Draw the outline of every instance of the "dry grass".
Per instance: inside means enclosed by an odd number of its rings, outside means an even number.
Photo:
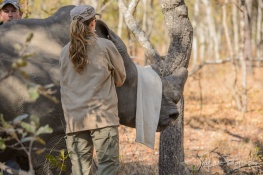
[[[121,175],[125,174],[126,175],[154,175],[158,174],[158,163],[159,149],[158,151],[159,143],[159,133],[156,133],[155,149],[153,150],[139,143],[135,143],[135,136],[136,134],[135,129],[129,128],[124,126],[120,126],[119,128],[120,136],[120,157],[121,165],[119,173]]]
[[[263,68],[256,68],[254,72],[248,78],[248,112],[244,115],[235,109],[235,103],[231,96],[231,82],[232,80],[230,67],[227,64],[214,66],[204,67],[200,73],[188,78],[185,88],[184,97],[185,95],[185,134],[184,138],[185,156],[185,162],[192,169],[196,169],[202,165],[201,171],[195,174],[228,174],[225,172],[234,172],[231,174],[263,174],[262,164],[263,146],[263,75],[262,77]],[[143,145],[134,142],[135,138],[135,130],[133,129],[121,126],[119,129],[120,133],[120,143],[121,167],[120,174],[154,175],[158,174],[158,161],[159,133],[156,134],[156,142],[155,149],[152,150]],[[242,166],[249,166],[247,167],[239,168]]]

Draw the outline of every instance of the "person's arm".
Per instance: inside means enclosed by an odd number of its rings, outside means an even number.
[[[115,45],[111,42],[109,49],[108,50],[110,60],[113,67],[112,73],[113,79],[114,77],[115,86],[118,87],[122,86],[125,81],[126,77],[126,74],[123,60]]]

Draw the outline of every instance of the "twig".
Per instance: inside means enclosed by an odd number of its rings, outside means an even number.
[[[231,61],[231,58],[225,58],[227,59],[213,60],[208,60],[204,61],[200,64],[194,68],[193,69],[189,74],[189,76],[191,76],[197,72],[201,69],[206,65],[211,64],[211,65],[216,64],[223,64]]]
[[[202,167],[203,167],[204,162],[198,154],[197,153],[197,157],[201,162],[201,166],[200,164],[199,168],[197,172],[200,172]]]
[[[250,167],[258,167],[263,166],[257,163],[255,164],[251,164],[253,165],[247,164],[245,165],[232,170],[226,174],[232,175],[231,174],[233,173],[240,170],[240,169]]]
[[[202,81],[201,83],[202,75],[202,74],[201,71],[198,75],[198,86],[199,90],[200,102],[200,117],[202,117],[203,102],[202,86]]]
[[[197,72],[201,69],[206,65],[210,65],[221,64],[227,63],[231,61],[237,61],[241,59],[236,58],[233,60],[230,58],[224,58],[226,59],[210,60],[206,60],[204,61],[194,68],[192,70],[189,74],[189,76],[191,76]],[[263,62],[263,58],[255,58],[257,59],[252,59],[246,61],[259,62]]]
[[[110,1],[106,3],[106,4],[102,6],[98,12],[98,13],[102,13],[112,2],[114,0],[110,0]]]
[[[35,171],[34,171],[32,159],[32,148],[34,141],[35,140],[31,140],[30,143],[28,151],[27,155],[28,154],[29,168],[29,173],[30,171],[33,175]]]

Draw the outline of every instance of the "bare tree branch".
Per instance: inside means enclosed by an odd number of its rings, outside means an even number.
[[[234,169],[227,173],[230,175],[234,173],[239,171],[240,170],[244,168],[250,168],[254,167],[258,168],[263,167],[263,165],[255,162],[255,164],[247,164],[238,168]]]
[[[140,0],[133,0],[130,4],[128,9],[128,13],[133,15],[135,11]]]
[[[201,69],[206,65],[210,65],[221,64],[227,63],[232,61],[236,61],[241,60],[237,58],[233,59],[229,58],[224,58],[226,59],[212,60],[206,60],[201,63],[193,68],[189,74],[187,75],[190,76],[191,76],[197,72]],[[251,60],[251,61],[256,62],[263,62],[263,59],[262,58],[259,58],[255,59]]]
[[[135,20],[133,16],[134,11],[139,1],[140,0],[134,0],[130,3],[129,8],[129,9],[126,7],[123,1],[124,0],[119,0],[119,7],[123,13],[126,24],[131,31],[134,35],[138,41],[144,49],[146,54],[147,59],[149,59],[149,64],[155,64],[159,65],[160,61],[161,63],[161,58],[158,52],[154,47],[147,37],[145,33],[139,26]]]
[[[201,69],[206,65],[222,64],[226,63],[231,61],[231,58],[225,58],[227,59],[215,60],[206,60],[204,61],[200,64],[194,68],[193,69],[189,74],[188,76],[191,76],[197,72]]]
[[[109,1],[99,9],[98,13],[102,13],[112,2],[114,0],[111,0]]]

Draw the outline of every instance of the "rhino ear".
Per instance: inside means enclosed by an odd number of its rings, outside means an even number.
[[[116,46],[118,49],[117,45],[120,46],[122,44],[124,44],[118,36],[110,29],[109,28],[107,25],[107,24],[100,20],[97,20],[96,27],[96,32],[99,37],[105,38],[111,40]]]
[[[109,29],[107,25],[102,21],[101,20],[97,20],[96,23],[96,33],[99,37],[109,39]]]

